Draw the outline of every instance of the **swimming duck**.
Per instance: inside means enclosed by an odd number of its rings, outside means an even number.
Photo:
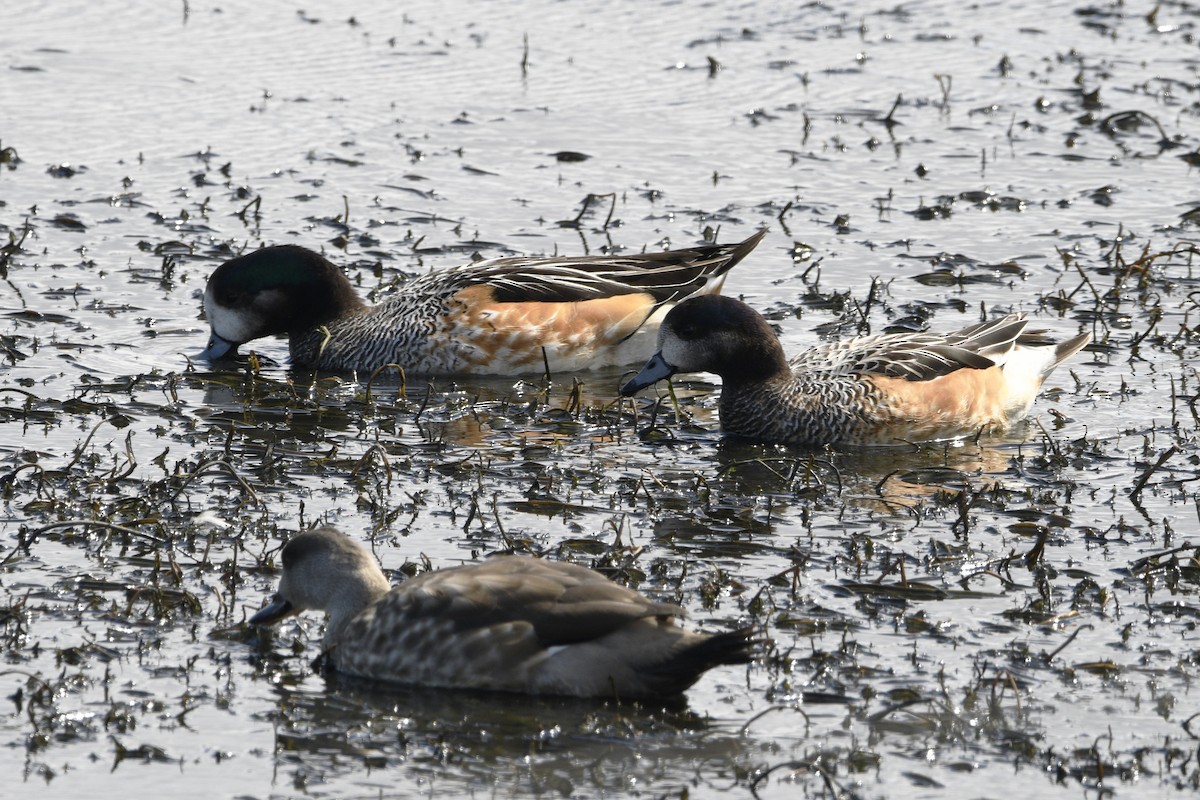
[[[430,375],[497,375],[562,371],[641,362],[653,351],[653,332],[664,309],[692,294],[719,291],[727,272],[754,249],[766,233],[765,228],[739,244],[709,245],[671,251],[619,256],[496,258],[439,271],[409,281],[392,296],[373,307],[363,303],[343,273],[320,254],[295,245],[272,246],[226,261],[209,276],[203,302],[212,335],[200,358],[211,360],[234,354],[239,344],[270,335],[288,335],[292,361],[296,366],[332,370],[371,370],[394,362],[410,373]]]
[[[273,601],[250,619],[250,625],[266,625],[308,609],[327,613],[323,651],[336,671],[369,679],[417,685],[587,697],[650,698],[678,695],[714,665],[749,663],[755,642],[751,628],[715,634],[694,633],[673,624],[684,612],[677,605],[652,601],[584,567],[526,557],[498,556],[479,563],[427,572],[392,589],[376,562],[364,548],[333,527],[326,526],[294,536],[282,550],[283,574]]]
[[[982,432],[999,432],[1027,415],[1040,386],[1055,367],[1087,345],[1091,338],[1086,332],[1058,344],[1045,344],[1018,313],[943,334],[885,334],[819,345],[788,362],[780,343],[765,319],[748,305],[729,297],[707,296],[683,300],[666,315],[658,333],[658,351],[619,392],[626,397],[677,372],[708,371],[723,378],[718,412],[724,432],[764,443],[872,445],[950,439]]]

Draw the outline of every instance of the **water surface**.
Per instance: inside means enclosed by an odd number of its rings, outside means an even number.
[[[0,207],[0,619],[3,647],[0,773],[25,796],[386,796],[741,797],[1192,796],[1200,779],[1195,760],[1197,448],[1196,170],[1200,145],[1196,8],[1181,3],[620,4],[333,4],[303,11],[278,3],[16,3],[0,14]],[[290,241],[325,251],[372,298],[396,280],[482,255],[625,252],[743,238],[764,225],[772,233],[725,287],[770,315],[791,352],[824,338],[901,328],[953,329],[1000,311],[1023,311],[1059,337],[1089,329],[1097,342],[1052,378],[1029,425],[1000,438],[880,452],[804,452],[723,441],[717,433],[715,378],[677,380],[678,410],[614,402],[619,370],[524,381],[378,381],[289,370],[283,342],[257,342],[258,372],[189,363],[207,339],[198,299],[213,267],[243,249]],[[643,591],[682,603],[701,629],[761,623],[775,646],[757,665],[712,671],[674,708],[369,688],[313,673],[320,621],[311,618],[264,637],[242,625],[278,580],[274,550],[292,533],[317,521],[331,521],[372,545],[385,568],[400,573],[511,550],[592,565]]]

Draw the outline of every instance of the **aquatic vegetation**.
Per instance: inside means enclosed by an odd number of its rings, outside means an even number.
[[[84,5],[67,21],[32,3],[4,18],[13,46],[5,79],[22,98],[0,130],[0,684],[10,705],[0,724],[0,770],[26,794],[145,793],[201,785],[228,795],[427,795],[959,797],[1004,790],[1039,797],[1193,796],[1199,787],[1191,688],[1200,672],[1195,488],[1200,477],[1200,309],[1197,304],[1195,8],[1055,3],[972,17],[946,3],[860,12],[835,4],[737,6],[639,6],[635,16],[599,7],[542,3],[515,30],[509,11],[481,4],[467,21],[441,5],[364,3],[352,21],[259,4],[121,16]],[[765,226],[771,233],[725,287],[772,322],[788,352],[846,336],[949,328],[952,320],[1025,312],[1038,328],[1090,330],[1094,345],[1059,369],[1028,423],[1004,434],[874,453],[752,445],[719,438],[714,381],[679,381],[654,404],[617,401],[620,371],[430,381],[389,368],[355,375],[288,369],[286,347],[266,341],[251,360],[216,367],[188,359],[205,327],[196,315],[210,271],[244,250],[287,241],[326,251],[371,302],[434,266],[525,253],[623,253],[733,240]],[[267,637],[245,624],[279,579],[275,553],[298,530],[333,522],[370,548],[391,582],[501,552],[579,563],[655,599],[684,606],[697,629],[754,623],[775,642],[754,664],[717,668],[678,704],[480,698],[472,693],[398,690],[323,677],[312,662],[321,621],[292,620]]]

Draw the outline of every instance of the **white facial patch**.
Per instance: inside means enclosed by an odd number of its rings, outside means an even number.
[[[659,333],[659,350],[664,361],[681,372],[688,372],[701,371],[700,367],[696,366],[698,357],[703,357],[703,352],[697,352],[698,343],[684,341],[668,328],[662,327]]]
[[[206,315],[213,333],[226,341],[236,344],[240,344],[257,338],[259,326],[250,310],[223,306],[214,301],[211,285],[206,291],[203,303]]]

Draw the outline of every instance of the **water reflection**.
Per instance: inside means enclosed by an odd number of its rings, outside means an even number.
[[[339,675],[293,687],[277,683],[275,709],[269,713],[275,728],[275,753],[280,770],[294,786],[304,785],[314,794],[340,794],[343,783],[362,788],[388,785],[400,777],[463,796],[477,791],[528,792],[573,796],[581,792],[625,791],[644,785],[661,792],[694,783],[730,787],[764,743],[740,734],[734,724],[705,718],[689,710],[683,699],[673,705],[580,701],[574,699],[383,686]]]
[[[716,482],[733,495],[772,495],[782,501],[831,496],[877,511],[900,513],[939,494],[956,493],[985,481],[998,482],[1011,473],[1013,460],[1021,457],[1023,448],[1042,449],[1036,440],[1020,437],[1020,430],[1005,436],[990,436],[975,440],[961,440],[889,447],[811,449],[753,444],[726,437],[716,444],[714,462]]]
[[[0,776],[27,796],[465,796],[476,778],[503,795],[803,796],[1050,797],[1195,795],[1195,722],[1187,705],[1197,678],[1195,326],[1196,10],[1186,4],[1011,3],[982,9],[941,1],[865,10],[848,4],[529,3],[519,15],[507,4],[359,2],[350,14],[267,3],[122,5],[11,0],[3,8],[0,94],[8,97],[0,143],[0,635],[3,650]],[[610,405],[621,376],[587,376],[577,399],[569,375],[529,383],[398,383],[290,372],[283,343],[262,342],[259,373],[193,371],[185,358],[203,345],[198,295],[215,265],[248,247],[289,242],[342,250],[364,295],[445,255],[630,251],[743,233],[766,224],[772,233],[725,289],[778,318],[788,353],[820,337],[1025,310],[1056,331],[1071,322],[1090,325],[1099,342],[1057,398],[1066,422],[1051,421],[1055,397],[1045,392],[1033,410],[1047,428],[957,445],[811,453],[750,446],[720,437],[712,384],[682,381],[655,412]],[[210,635],[272,589],[279,542],[319,517],[374,541],[386,566],[425,554],[439,565],[507,547],[614,565],[648,591],[679,599],[699,620],[749,618],[767,625],[780,650],[750,670],[714,673],[691,690],[684,711],[365,691],[301,676],[270,683],[244,659],[245,637]],[[31,533],[74,518],[153,531],[168,547],[84,527]],[[805,699],[820,691],[852,702],[816,709]]]

